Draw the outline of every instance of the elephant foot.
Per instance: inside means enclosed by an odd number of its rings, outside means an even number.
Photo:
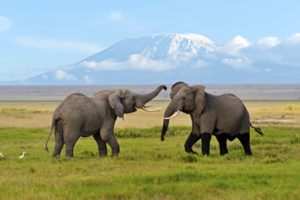
[[[252,155],[252,151],[250,147],[250,134],[248,133],[244,133],[246,134],[238,134],[238,138],[240,141],[244,149],[245,154],[248,155]]]
[[[222,151],[221,150],[220,155],[223,155],[228,154],[228,150],[224,151]]]
[[[186,152],[189,153],[195,154],[198,155],[198,153],[192,150],[192,146],[200,139],[201,139],[201,136],[198,136],[192,133],[191,132],[185,143],[184,147]]]
[[[205,157],[208,157],[209,155],[209,153],[203,153],[202,151],[202,155]]]
[[[227,144],[227,135],[225,134],[219,134],[221,135],[217,135],[216,137],[219,143],[220,153],[220,155],[224,155],[228,153]]]
[[[184,150],[188,153],[191,153],[197,155],[199,154],[191,149],[186,149]]]
[[[245,154],[249,156],[252,156],[252,152],[251,149],[246,151],[245,150]]]

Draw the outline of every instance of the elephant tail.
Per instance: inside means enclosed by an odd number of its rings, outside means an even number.
[[[47,145],[48,142],[52,134],[53,130],[55,127],[55,121],[57,120],[53,119],[52,118],[52,122],[50,132],[46,141],[45,145],[45,149],[48,153],[49,151]]]
[[[261,135],[264,135],[260,128],[258,127],[254,127],[250,122],[250,127],[252,127],[255,131]]]

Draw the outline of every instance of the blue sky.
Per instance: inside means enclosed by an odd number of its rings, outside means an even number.
[[[180,1],[176,0],[130,1],[58,1],[54,0],[50,1],[19,1],[11,0],[9,1],[0,1],[0,81],[19,79],[55,69],[59,67],[74,63],[103,49],[125,38],[158,33],[195,33],[203,35],[218,44],[224,44],[239,35],[253,43],[263,38],[272,36],[282,40],[289,38],[300,32],[300,1],[283,0],[273,1],[266,0],[262,1],[254,0],[229,0],[223,1],[219,0],[203,1],[199,0],[195,1],[189,0]]]

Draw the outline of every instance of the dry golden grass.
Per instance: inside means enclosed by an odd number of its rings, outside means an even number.
[[[49,127],[51,123],[52,112],[59,103],[60,102],[42,102],[36,101],[8,102],[0,102],[0,127],[31,127],[42,128]],[[245,101],[245,104],[250,114],[252,123],[255,125],[290,126],[300,126],[300,101]],[[125,121],[117,120],[116,128],[129,128],[133,127],[140,128],[147,128],[162,125],[162,119],[164,111],[168,104],[168,102],[152,102],[148,105],[153,105],[153,108],[162,107],[161,111],[153,112],[147,112],[140,110],[134,113],[125,115]],[[189,116],[181,112],[176,118],[170,121],[170,126],[190,126],[191,124]]]
[[[300,101],[246,101],[245,104],[250,114],[251,120],[253,124],[257,124],[277,126],[290,126],[299,127],[300,125]]]

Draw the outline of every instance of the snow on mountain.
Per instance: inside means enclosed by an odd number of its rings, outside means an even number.
[[[256,43],[252,43],[241,36],[237,36],[223,45],[217,45],[207,37],[197,34],[155,34],[142,37],[131,38],[125,39],[100,52],[69,66],[62,67],[56,70],[27,79],[21,82],[23,84],[45,84],[49,85],[82,84],[137,84],[160,83],[170,83],[181,80],[198,83],[251,83],[255,82],[260,83],[283,82],[297,82],[300,73],[298,69],[300,61],[298,57],[294,51],[300,50],[300,45],[296,39],[292,38],[295,42],[291,44],[290,39],[280,42],[277,38],[273,37],[264,38]],[[292,63],[288,62],[292,59]]]
[[[177,59],[177,55],[178,56],[186,57],[187,59],[202,53],[207,53],[214,52],[216,47],[214,43],[210,40],[202,35],[196,34],[156,34],[143,37],[133,38],[123,40],[110,47],[105,50],[85,59],[85,61],[93,61],[98,62],[103,60],[112,58],[117,61],[123,61],[127,59],[129,55],[139,54],[146,57],[150,59],[158,60],[165,59]]]

